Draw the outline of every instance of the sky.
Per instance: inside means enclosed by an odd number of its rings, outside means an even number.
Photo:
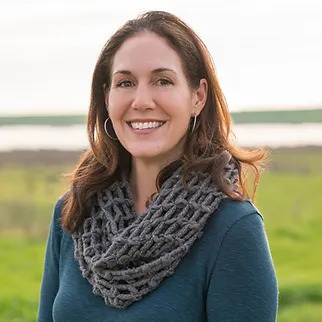
[[[321,77],[322,73],[322,0],[208,0],[198,1],[164,0],[156,2],[149,0],[126,1],[36,0],[0,0],[0,115],[63,114],[86,113],[89,103],[92,72],[101,49],[108,38],[125,22],[148,10],[165,10],[177,15],[192,27],[206,44],[214,60],[219,80],[231,111],[259,109],[303,108],[322,107]]]

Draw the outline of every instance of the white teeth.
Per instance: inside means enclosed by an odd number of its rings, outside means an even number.
[[[166,122],[131,122],[130,124],[132,128],[136,129],[140,129],[154,128],[159,127],[165,123]]]

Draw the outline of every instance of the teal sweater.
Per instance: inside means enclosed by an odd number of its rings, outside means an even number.
[[[276,321],[278,291],[275,272],[261,216],[256,208],[248,201],[241,202],[225,199],[221,203],[218,209],[208,220],[202,237],[197,240],[175,270],[174,274],[162,282],[157,289],[149,293],[141,300],[124,309],[118,309],[107,306],[102,298],[93,294],[91,285],[81,274],[78,263],[74,258],[74,247],[72,237],[62,230],[59,222],[62,204],[61,199],[56,204],[48,238],[38,317],[38,321],[52,321],[129,322],[162,322],[197,322],[206,321],[227,322]]]

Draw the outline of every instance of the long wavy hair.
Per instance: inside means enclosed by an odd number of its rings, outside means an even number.
[[[136,19],[127,21],[106,43],[103,48],[96,64],[92,79],[91,96],[87,122],[87,126],[90,148],[84,153],[75,169],[70,176],[71,186],[64,198],[64,205],[62,213],[62,225],[68,232],[75,232],[90,213],[91,202],[94,195],[100,190],[117,180],[123,171],[129,171],[131,164],[131,156],[118,141],[113,140],[107,136],[104,130],[104,122],[108,116],[104,98],[104,87],[109,88],[111,83],[111,70],[115,54],[122,44],[128,39],[139,33],[146,32],[152,32],[164,38],[167,42],[180,56],[183,68],[191,90],[199,87],[200,79],[205,78],[208,83],[208,90],[206,103],[197,119],[195,130],[185,142],[183,154],[180,159],[165,167],[157,176],[156,185],[158,192],[162,185],[178,165],[183,166],[183,181],[190,171],[197,170],[208,171],[212,176],[213,180],[225,194],[234,199],[241,200],[254,197],[260,175],[261,165],[266,156],[266,150],[248,150],[239,148],[233,144],[233,138],[231,130],[231,119],[224,96],[218,82],[212,58],[203,42],[192,29],[175,15],[161,11],[151,11],[141,15]],[[224,169],[232,155],[239,172],[239,192],[233,191],[223,180]],[[253,170],[252,185],[245,183],[249,168]],[[116,136],[112,125],[109,121],[107,129],[110,134]]]

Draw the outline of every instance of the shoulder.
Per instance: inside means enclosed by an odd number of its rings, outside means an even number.
[[[230,198],[227,198],[223,199],[219,206],[217,210],[217,215],[220,216],[226,216],[226,219],[231,219],[229,220],[235,221],[252,214],[256,214],[260,217],[262,218],[262,216],[259,211],[252,202],[248,200],[240,201],[234,200]]]
[[[61,215],[63,207],[64,206],[65,194],[64,194],[60,196],[57,200],[54,206],[54,213],[53,211],[54,219],[56,220],[60,220]]]
[[[223,236],[234,226],[238,224],[240,226],[248,221],[248,219],[256,221],[261,224],[263,223],[263,218],[259,210],[255,207],[253,203],[248,200],[242,201],[238,201],[228,198],[223,199],[218,208],[209,218],[205,232],[210,232],[213,234],[215,231],[217,236]]]
[[[230,321],[275,321],[278,295],[278,289],[276,275],[267,239],[261,214],[251,202],[247,201],[240,202],[227,199],[220,206],[209,222],[208,233],[207,253],[209,258],[207,276],[207,312],[211,320]]]
[[[217,210],[210,216],[204,229],[203,235],[201,239],[202,248],[209,258],[212,266],[217,260],[218,253],[222,251],[225,244],[229,243],[235,249],[237,244],[243,245],[242,249],[246,251],[249,246],[249,242],[262,244],[262,238],[265,234],[262,216],[256,207],[249,201],[237,201],[227,198],[225,198],[220,204]],[[255,240],[249,241],[250,236],[254,236]]]
[[[54,206],[54,215],[55,219],[59,219],[61,215],[62,210],[64,203],[64,195],[63,195],[59,197]]]
[[[64,205],[64,196],[66,195],[63,195],[59,197],[54,206],[52,215],[51,226],[52,232],[56,235],[60,235],[62,234],[61,219],[62,210]]]

